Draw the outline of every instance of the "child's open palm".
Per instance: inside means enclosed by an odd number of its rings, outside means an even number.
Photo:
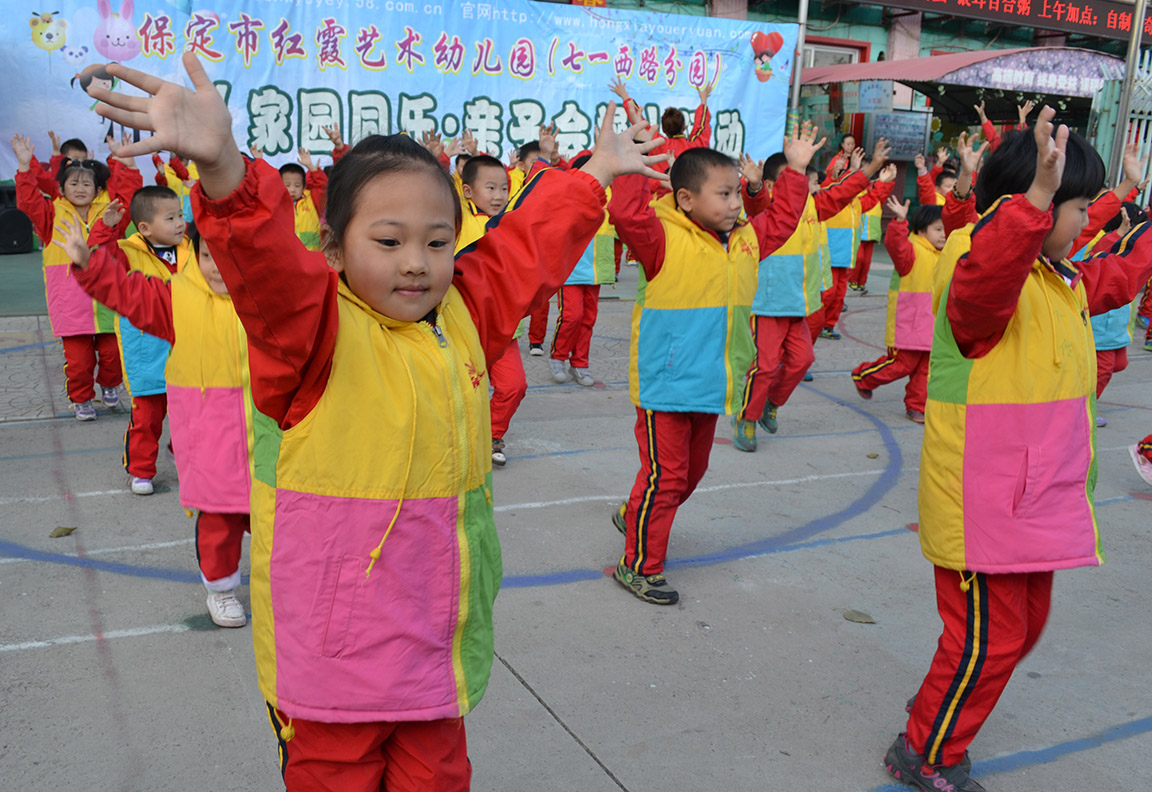
[[[910,201],[906,200],[902,204],[894,195],[890,195],[887,201],[886,206],[899,221],[905,221],[910,209]]]
[[[538,134],[538,140],[540,147],[540,156],[548,162],[552,163],[552,158],[556,151],[556,129],[555,124],[547,126],[542,125],[539,129]]]
[[[613,131],[616,108],[615,101],[608,105],[596,142],[593,154],[581,170],[595,177],[606,188],[615,177],[628,174],[640,174],[667,183],[669,176],[654,169],[653,165],[668,161],[667,156],[646,156],[648,152],[660,145],[658,141],[638,143],[634,140],[642,128],[643,124],[634,124],[620,134]]]
[[[64,250],[72,262],[84,270],[88,268],[90,256],[90,250],[81,225],[78,221],[73,221],[69,216],[63,216],[60,221],[63,233],[63,239],[53,239],[53,243]]]
[[[312,171],[317,169],[310,154],[305,147],[301,146],[298,149],[298,162],[307,169],[305,170]]]
[[[1140,184],[1141,179],[1145,176],[1148,160],[1146,157],[1141,160],[1140,153],[1140,149],[1138,144],[1134,143],[1124,147],[1123,166],[1124,179],[1132,183]]]
[[[111,228],[117,227],[123,219],[125,213],[125,209],[121,200],[117,198],[108,203],[101,217],[104,224]]]
[[[1041,211],[1047,211],[1051,204],[1052,199],[1060,187],[1065,164],[1065,155],[1070,129],[1065,125],[1055,127],[1052,121],[1055,115],[1055,110],[1045,104],[1038,116],[1033,131],[1037,147],[1037,164],[1033,181],[1027,193],[1028,200]]]
[[[895,163],[888,163],[881,169],[878,180],[884,183],[891,183],[895,181],[897,176],[897,168]]]
[[[783,151],[790,167],[803,173],[813,157],[826,143],[826,138],[822,137],[816,142],[816,128],[806,121],[798,130],[794,130],[792,134],[785,136],[783,143]]]
[[[11,139],[11,146],[16,157],[20,168],[26,170],[30,165],[34,150],[34,146],[28,136],[16,134]]]
[[[850,154],[850,165],[851,171],[855,171],[860,170],[863,164],[865,153],[864,148],[858,147]]]
[[[763,183],[763,163],[751,158],[747,153],[743,153],[741,158],[740,165],[741,172],[748,184],[749,189],[753,192],[758,191]]]
[[[961,132],[957,142],[957,149],[962,171],[971,174],[976,172],[984,155],[990,146],[986,139],[977,150],[975,146],[977,139],[976,134],[969,139],[966,132]]]

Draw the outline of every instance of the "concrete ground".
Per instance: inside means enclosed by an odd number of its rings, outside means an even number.
[[[880,390],[870,403],[857,399],[847,371],[881,353],[887,269],[879,262],[868,295],[849,294],[841,341],[819,341],[815,376],[780,413],[780,430],[751,455],[732,449],[728,424],[720,422],[708,477],[676,519],[667,574],[682,595],[678,607],[662,608],[633,599],[606,574],[623,549],[608,514],[629,489],[638,464],[626,380],[633,269],[616,290],[605,289],[593,346],[594,389],[548,383],[546,359],[524,356],[532,387],[507,436],[509,465],[494,475],[506,579],[496,607],[496,659],[487,696],[467,721],[475,790],[525,790],[895,790],[880,761],[904,721],[904,701],[917,690],[939,634],[930,567],[920,554],[914,529],[921,428],[905,419],[900,384]],[[129,495],[119,456],[127,415],[103,412],[93,425],[71,419],[62,389],[61,354],[43,317],[0,319],[0,776],[11,790],[272,790],[280,788],[275,743],[256,684],[249,629],[217,630],[208,620],[196,571],[191,522],[179,508],[174,465],[162,457],[155,496]],[[1151,490],[1136,475],[1124,448],[1149,432],[1152,355],[1133,345],[1129,370],[1116,376],[1099,408],[1110,424],[1099,433],[1100,478],[1096,493],[1108,564],[1057,574],[1050,625],[971,748],[975,774],[990,791],[1140,789],[1152,754],[1148,567],[1152,560]],[[848,621],[849,609],[868,613],[875,624]],[[65,538],[49,538],[58,525],[77,529]]]

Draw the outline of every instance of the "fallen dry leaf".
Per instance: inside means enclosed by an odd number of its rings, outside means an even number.
[[[77,527],[58,526],[50,532],[50,538],[58,538],[65,537],[77,530]]]
[[[868,614],[864,612],[856,610],[846,610],[843,615],[845,619],[856,623],[867,624],[876,624],[875,620]]]

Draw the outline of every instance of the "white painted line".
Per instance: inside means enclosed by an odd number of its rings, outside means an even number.
[[[721,484],[696,489],[695,493],[721,491],[733,489],[795,484],[832,479],[853,477],[874,476],[883,473],[884,469],[848,472],[833,474],[813,475],[791,479]],[[620,501],[627,496],[617,495],[599,495],[578,497],[549,501],[502,505],[494,508],[495,513],[527,509],[545,508],[587,502],[607,502]]]
[[[16,497],[0,498],[0,506],[21,503],[39,503],[78,498],[93,497],[122,494],[126,494],[130,491],[126,489],[115,489],[113,490],[95,491],[75,493],[67,496],[63,495],[38,496]]]
[[[195,538],[185,539],[136,545],[101,548],[86,551],[85,556],[92,556],[135,552],[194,544]],[[18,563],[32,561],[37,559],[13,557],[0,558],[0,564]],[[63,555],[79,558],[79,554],[71,553],[64,553]]]
[[[166,633],[182,633],[191,629],[185,624],[168,624],[109,631],[98,635],[94,634],[51,638],[40,641],[32,641],[20,643],[0,645],[0,652],[20,651],[114,639]]]

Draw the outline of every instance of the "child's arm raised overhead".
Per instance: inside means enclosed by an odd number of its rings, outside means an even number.
[[[151,95],[132,97],[93,87],[99,114],[127,126],[156,133],[120,152],[129,157],[167,149],[196,162],[200,178],[191,195],[199,230],[217,254],[215,258],[248,336],[252,353],[253,393],[257,407],[286,429],[308,414],[323,392],[331,366],[337,326],[337,275],[321,254],[308,252],[295,236],[291,200],[277,172],[263,162],[246,164],[232,136],[230,112],[194,54],[186,53],[182,59],[195,91],[116,63],[107,67],[119,78]]]
[[[897,173],[897,169],[895,163],[888,163],[881,169],[879,178],[871,186],[865,194],[860,197],[862,212],[866,212],[883,203],[891,196]],[[935,199],[935,192],[932,197]]]
[[[887,161],[887,157],[891,149],[886,138],[881,138],[876,141],[872,160],[861,168],[817,191],[813,196],[819,220],[825,221],[833,217],[849,205],[856,196],[869,189],[871,178],[882,170]],[[863,149],[856,149],[862,153]]]
[[[687,137],[693,147],[709,147],[711,138],[710,111],[706,105],[714,85],[704,85],[697,88],[700,99],[700,103],[695,113],[692,127]]]
[[[1139,182],[1147,164],[1147,160],[1140,160],[1138,144],[1131,144],[1125,148],[1123,159],[1123,168],[1124,178],[1115,189],[1103,192],[1088,205],[1088,223],[1072,245],[1071,253],[1075,254],[1092,241],[1108,222],[1121,211],[1122,203]]]
[[[745,212],[748,217],[753,217],[767,209],[771,202],[770,192],[764,189],[763,176],[763,161],[758,162],[745,153],[740,157],[740,169],[743,183],[741,191],[742,200]]]
[[[808,197],[808,181],[805,171],[812,157],[826,142],[825,137],[815,142],[816,131],[812,125],[806,122],[798,133],[785,136],[783,150],[789,165],[781,171],[773,189],[773,198],[769,209],[751,218],[750,223],[757,236],[760,259],[765,259],[787,241],[797,229]]]
[[[18,168],[15,179],[17,198],[17,207],[29,217],[37,234],[43,244],[50,244],[55,216],[52,201],[43,195],[38,188],[36,178],[31,168],[34,146],[27,136],[16,134],[11,139],[11,145],[18,162]]]
[[[1149,223],[1145,222],[1135,227],[1109,248],[1101,247],[1104,252],[1090,256],[1085,260],[1076,264],[1082,275],[1091,316],[1125,306],[1132,302],[1152,277],[1152,234]],[[1106,243],[1110,237],[1105,237],[1100,243]]]
[[[915,251],[909,239],[909,227],[907,221],[907,216],[910,206],[910,201],[906,201],[902,204],[893,196],[889,196],[887,203],[887,208],[894,213],[894,219],[889,222],[885,234],[884,243],[896,270],[901,277],[907,276],[913,269],[915,262]]]

